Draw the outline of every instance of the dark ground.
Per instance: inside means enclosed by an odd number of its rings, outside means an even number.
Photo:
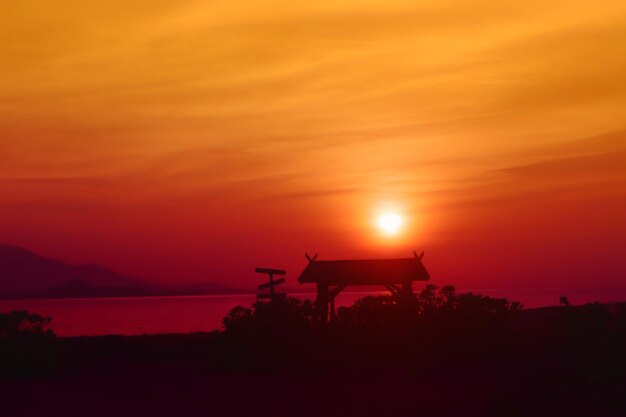
[[[5,367],[0,382],[0,417],[31,416],[467,416],[626,416],[626,335],[624,323],[626,304],[520,311],[506,321],[506,332],[492,328],[471,330],[471,336],[446,332],[424,339],[390,333],[349,333],[345,329],[331,330],[323,337],[282,348],[277,343],[229,336],[224,333],[125,337],[61,338],[48,341],[43,354],[31,346],[13,354],[16,361],[32,358],[17,367]]]

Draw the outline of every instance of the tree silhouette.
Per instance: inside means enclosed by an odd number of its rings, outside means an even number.
[[[36,373],[51,369],[54,365],[55,355],[54,344],[55,340],[54,333],[48,328],[51,318],[23,311],[12,311],[8,313],[0,313],[0,374],[19,374]]]
[[[51,329],[46,328],[52,319],[49,317],[44,317],[38,314],[32,314],[25,310],[17,310],[7,313],[0,313],[0,339],[9,339],[29,337],[55,336]]]

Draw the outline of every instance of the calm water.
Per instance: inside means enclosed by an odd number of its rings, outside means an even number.
[[[216,330],[221,327],[221,319],[234,307],[240,305],[250,307],[256,300],[256,295],[188,296],[156,297],[102,298],[11,300],[0,300],[0,312],[25,309],[43,315],[52,317],[51,327],[58,336],[68,336],[116,334],[132,335],[137,334],[172,333],[185,333]],[[366,295],[378,294],[374,292],[345,293],[337,298],[337,306],[351,305],[355,300]],[[314,299],[315,294],[289,294],[304,299]]]
[[[11,300],[0,300],[0,312],[22,309],[52,317],[52,328],[60,336],[119,334],[129,335],[138,334],[171,333],[183,333],[214,330],[220,328],[222,319],[230,309],[238,305],[249,306],[256,300],[255,295],[227,295],[221,296],[147,297],[123,298],[75,299]],[[596,301],[606,302],[626,301],[626,289],[622,290],[600,291],[583,290],[564,292],[557,290],[521,290],[511,291],[473,290],[475,292],[496,297],[504,297],[522,302],[526,307],[533,307],[557,304],[561,294],[567,295],[572,304],[580,304]],[[351,305],[356,299],[368,295],[379,294],[375,292],[343,292],[337,299],[337,306]],[[313,299],[315,294],[289,294],[301,298]]]

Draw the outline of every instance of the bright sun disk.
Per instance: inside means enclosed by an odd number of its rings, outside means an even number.
[[[385,213],[379,217],[378,221],[378,225],[382,231],[388,234],[394,234],[398,232],[403,222],[401,217],[397,214],[393,213]]]

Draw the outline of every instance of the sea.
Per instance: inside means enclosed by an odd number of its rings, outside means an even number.
[[[257,300],[254,294],[233,295],[173,296],[108,298],[36,299],[0,300],[0,312],[4,313],[13,310],[24,310],[51,317],[50,328],[59,336],[64,337],[77,336],[158,334],[204,332],[220,329],[223,318],[231,309],[239,305],[249,307]],[[545,306],[558,305],[560,296],[567,296],[569,301],[573,305],[595,302],[613,302],[626,301],[626,289],[610,290],[586,290],[530,289],[504,290],[474,289],[469,291],[494,297],[502,297],[521,302],[525,308],[533,308]],[[354,292],[344,291],[336,299],[337,307],[352,305],[358,299],[365,296],[383,294],[383,292]],[[314,299],[315,293],[296,293],[288,295],[303,299]]]

